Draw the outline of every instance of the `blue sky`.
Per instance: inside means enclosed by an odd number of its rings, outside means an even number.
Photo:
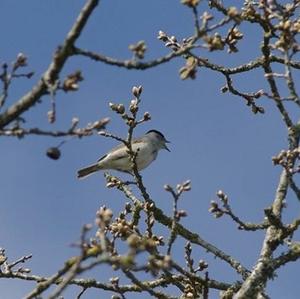
[[[165,182],[174,185],[187,179],[192,179],[192,189],[179,204],[190,216],[183,221],[185,225],[239,260],[250,269],[259,254],[263,233],[240,232],[227,217],[216,220],[208,212],[210,200],[215,199],[215,192],[220,189],[228,194],[233,209],[243,220],[260,222],[263,218],[263,209],[271,204],[281,168],[272,166],[271,157],[286,147],[286,132],[279,115],[269,100],[264,99],[260,102],[266,111],[265,115],[254,115],[241,99],[219,91],[225,82],[221,76],[208,70],[200,69],[195,81],[181,81],[177,72],[184,62],[181,58],[148,71],[130,71],[89,61],[85,58],[73,57],[63,69],[63,76],[81,68],[85,79],[76,93],[61,94],[57,95],[57,122],[51,126],[47,122],[47,112],[50,108],[50,98],[44,97],[42,102],[24,115],[28,121],[28,127],[39,126],[46,129],[68,128],[74,116],[79,117],[81,125],[105,117],[110,117],[109,131],[125,137],[126,128],[121,120],[109,110],[109,101],[129,104],[132,86],[141,84],[144,88],[141,111],[150,111],[153,120],[135,130],[137,136],[152,128],[162,131],[171,142],[171,152],[161,152],[156,162],[143,172],[144,181],[157,205],[167,213],[172,212],[172,201],[163,189]],[[71,140],[62,147],[62,158],[54,162],[44,155],[48,147],[57,145],[61,140],[44,137],[27,137],[21,140],[10,138],[1,138],[0,172],[1,190],[0,235],[0,246],[5,248],[10,260],[32,252],[33,257],[28,264],[34,274],[51,275],[62,265],[64,260],[77,252],[69,245],[78,239],[81,226],[86,223],[93,223],[96,210],[103,204],[107,205],[117,214],[122,209],[125,199],[117,191],[105,189],[104,177],[99,173],[79,182],[76,178],[76,170],[95,161],[116,143],[99,135],[78,140]],[[128,45],[144,39],[148,47],[145,60],[163,55],[169,52],[156,37],[160,29],[181,39],[194,32],[191,11],[176,1],[116,1],[101,1],[78,42],[78,46],[122,59],[131,58]],[[20,51],[29,57],[29,70],[34,70],[35,74],[32,79],[15,81],[10,92],[9,103],[13,102],[30,89],[47,67],[56,47],[61,43],[85,1],[30,1],[2,0],[0,6],[0,28],[2,43],[0,50],[0,62],[11,62]],[[239,53],[229,55],[224,52],[211,54],[204,52],[203,55],[229,67],[259,56],[259,35],[257,29],[244,27],[245,39],[241,44]],[[295,264],[291,264],[278,272],[278,278],[269,283],[268,293],[271,298],[296,298],[300,291],[296,278],[300,268]],[[211,276],[230,282],[239,278],[225,263],[216,260],[200,248],[194,248],[195,258],[208,260]],[[35,285],[16,281],[0,280],[1,297],[8,299],[20,298]],[[242,91],[256,91],[265,87],[262,73],[257,71],[247,75],[234,77],[234,84]],[[299,204],[294,196],[290,194],[284,217],[289,220],[298,215]],[[176,247],[175,257],[183,261],[183,242],[179,241]],[[101,270],[95,274],[98,280],[108,281],[108,276]],[[90,292],[89,299],[98,298],[96,292]],[[65,298],[73,298],[75,293],[71,290]]]

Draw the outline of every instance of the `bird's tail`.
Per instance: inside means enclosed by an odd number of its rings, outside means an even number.
[[[91,165],[87,167],[83,168],[79,170],[78,170],[77,174],[77,178],[83,178],[101,169],[102,169],[98,164],[95,164]]]

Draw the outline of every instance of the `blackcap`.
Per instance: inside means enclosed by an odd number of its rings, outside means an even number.
[[[151,164],[156,158],[158,154],[159,150],[164,149],[169,150],[166,144],[170,142],[167,141],[162,133],[156,130],[150,130],[144,135],[136,139],[132,139],[132,148],[133,152],[137,152],[136,163],[138,171],[142,170]],[[119,145],[111,150],[105,155],[99,159],[96,163],[87,167],[80,169],[77,174],[77,178],[82,178],[100,170],[116,170],[124,172],[132,173],[132,163],[130,157],[128,153],[128,148],[123,144]]]

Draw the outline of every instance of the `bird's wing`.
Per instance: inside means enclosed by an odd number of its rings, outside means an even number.
[[[99,158],[97,162],[101,161],[107,157],[108,155],[112,155],[113,154],[115,160],[117,160],[126,157],[127,154],[125,149],[127,148],[123,145],[125,144],[119,144],[119,145],[110,150],[109,152],[100,158]]]
[[[126,146],[122,143],[112,149],[106,154],[97,160],[97,162],[98,162],[106,158],[108,155],[113,153],[114,159],[116,160],[124,158],[127,156],[128,156],[127,151],[127,150]],[[133,139],[132,143],[132,147],[134,151],[137,149],[137,148],[136,144],[142,141],[143,139],[141,136],[140,138],[134,139]]]

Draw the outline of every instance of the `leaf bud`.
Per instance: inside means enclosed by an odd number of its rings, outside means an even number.
[[[137,86],[139,87],[134,86],[132,89],[132,94],[137,98],[139,98],[142,92],[142,86]]]

